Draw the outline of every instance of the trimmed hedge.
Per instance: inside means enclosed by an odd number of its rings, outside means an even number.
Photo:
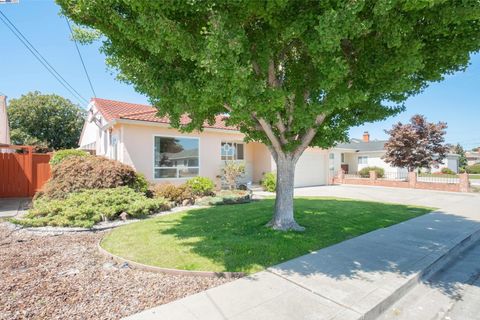
[[[190,189],[193,195],[196,196],[209,196],[213,194],[213,191],[215,186],[214,182],[210,179],[206,177],[203,177],[200,176],[189,179],[186,183],[186,184]]]
[[[66,198],[69,193],[92,189],[96,189],[115,188],[121,186],[128,186],[137,191],[145,192],[147,189],[147,183],[144,177],[137,174],[133,168],[120,162],[97,156],[90,156],[86,157],[69,157],[52,167],[51,179],[45,185],[41,195],[54,199],[59,199]]]
[[[385,174],[384,170],[383,168],[372,166],[374,167],[366,167],[362,169],[358,172],[361,177],[364,178],[369,178],[370,176],[370,171],[375,171],[377,175],[377,178],[383,178]]]
[[[465,170],[466,170],[467,173],[472,174],[480,174],[480,164],[473,164],[475,165],[466,166]]]
[[[269,173],[265,173],[261,182],[261,184],[264,190],[271,192],[275,192],[276,190],[276,174],[273,172],[267,172]]]
[[[64,199],[52,199],[41,197],[35,200],[32,208],[24,218],[20,219],[13,219],[12,222],[22,225],[35,227],[46,226],[77,227],[83,227],[90,228],[97,223],[106,220],[112,220],[117,219],[120,214],[124,212],[129,216],[135,218],[143,217],[156,212],[170,209],[166,200],[161,198],[150,199],[128,187],[119,187],[108,189],[94,189],[70,194]]]
[[[457,174],[452,170],[448,168],[444,167],[446,168],[442,168],[441,171],[442,174],[455,175]]]
[[[157,184],[152,187],[151,191],[155,197],[165,198],[166,199],[177,204],[182,204],[183,200],[188,200],[192,201],[194,197],[190,188],[185,184],[177,186],[173,184],[169,183],[163,183],[161,184]]]
[[[54,152],[49,162],[51,166],[53,166],[57,165],[62,162],[62,161],[71,157],[87,157],[91,155],[87,152],[82,150],[74,149],[64,149],[66,150],[61,150]]]

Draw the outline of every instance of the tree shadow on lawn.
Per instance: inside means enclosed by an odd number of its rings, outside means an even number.
[[[251,273],[337,243],[377,229],[382,228],[428,213],[431,209],[405,205],[330,198],[296,198],[295,203],[295,216],[299,224],[306,227],[306,231],[301,233],[275,231],[265,227],[273,212],[274,200],[269,199],[242,205],[220,206],[204,209],[193,210],[174,220],[155,220],[161,234],[172,235],[181,242],[181,246],[188,248],[191,252],[208,259],[223,267],[223,271]]]

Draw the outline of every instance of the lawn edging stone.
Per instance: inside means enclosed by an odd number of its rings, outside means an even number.
[[[97,244],[98,251],[104,256],[120,264],[128,264],[129,267],[140,270],[145,271],[172,275],[187,276],[196,276],[212,278],[222,278],[231,279],[244,277],[246,274],[242,272],[221,272],[207,271],[185,270],[179,269],[165,268],[143,264],[127,259],[121,257],[113,254],[101,247],[103,236]]]

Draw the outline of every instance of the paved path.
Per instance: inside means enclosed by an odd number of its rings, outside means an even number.
[[[358,319],[364,315],[371,318],[377,311],[373,308],[396,292],[460,241],[480,228],[480,195],[437,192],[433,191],[357,186],[327,186],[329,187],[300,188],[295,191],[297,196],[328,196],[438,207],[442,210],[383,229],[377,230],[272,267],[267,270],[132,316],[128,319],[174,319],[178,320],[201,319],[209,320],[222,319],[330,319]]]
[[[29,198],[0,198],[0,218],[4,218],[13,217],[24,212],[27,205],[29,204],[30,200]]]

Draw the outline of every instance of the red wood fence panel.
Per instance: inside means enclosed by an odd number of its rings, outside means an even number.
[[[50,154],[33,154],[31,148],[25,148],[23,153],[17,153],[13,152],[5,153],[0,153],[0,197],[31,197],[39,190],[50,177],[50,167],[49,163],[50,158]]]

